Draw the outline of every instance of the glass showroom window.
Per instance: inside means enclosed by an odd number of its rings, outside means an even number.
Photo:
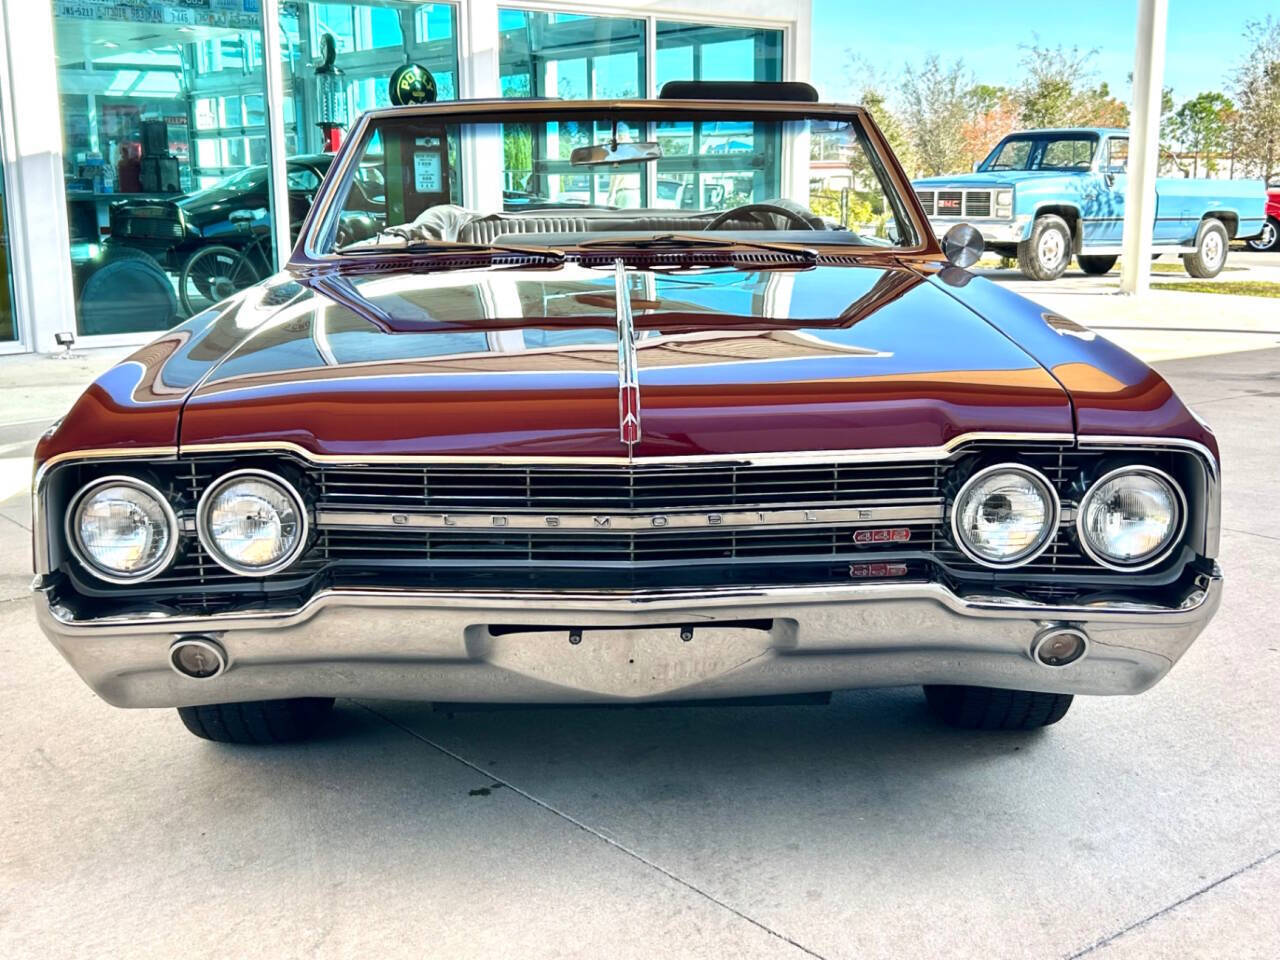
[[[692,123],[684,122],[658,124],[657,137],[663,148],[664,159],[658,162],[654,205],[661,208],[720,209],[761,201],[780,195],[781,145],[776,136],[756,132],[752,123],[743,122]],[[656,89],[673,80],[781,81],[782,77],[782,31],[676,22],[659,21],[656,32]],[[754,154],[752,172],[745,174],[741,154]]]
[[[292,154],[323,154],[325,147],[325,123],[332,120],[320,98],[317,65],[323,61],[325,37],[331,37],[336,55],[337,84],[341,87],[338,127],[345,129],[362,111],[390,105],[389,82],[392,73],[408,62],[426,68],[435,80],[438,100],[457,98],[457,9],[449,3],[392,2],[388,0],[374,4],[296,2],[281,5],[280,24],[284,61],[284,84],[286,141]]]
[[[242,252],[270,230],[260,16],[251,4],[220,4],[195,12],[185,5],[157,0],[140,0],[127,4],[55,4],[54,23],[64,138],[65,178],[78,329],[82,336],[162,330],[257,278],[257,272],[242,263]]]
[[[643,20],[499,9],[500,62],[500,88],[504,97],[559,97],[564,99],[637,98],[646,91],[645,24]],[[568,164],[569,153],[574,147],[609,138],[610,129],[585,123],[552,123],[536,127],[522,124],[509,124],[504,127],[504,206],[510,209],[545,203],[574,203],[632,207],[644,206],[645,176],[642,172],[587,173]],[[644,139],[644,131],[636,131],[632,139]]]

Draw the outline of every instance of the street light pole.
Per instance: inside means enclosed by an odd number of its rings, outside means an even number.
[[[1159,138],[1168,4],[1166,0],[1138,0],[1138,15],[1129,152],[1121,266],[1121,293],[1140,294],[1148,292],[1152,244],[1156,211],[1156,182],[1159,160]]]

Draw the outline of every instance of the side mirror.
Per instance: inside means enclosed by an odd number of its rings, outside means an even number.
[[[972,165],[972,172],[978,173],[981,165],[981,161],[974,161]]]
[[[948,261],[953,265],[960,268],[966,268],[976,263],[982,257],[985,247],[981,233],[969,224],[957,224],[950,229],[942,239],[942,249]]]

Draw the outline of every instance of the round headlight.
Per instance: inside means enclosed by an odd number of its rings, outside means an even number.
[[[163,495],[151,485],[130,477],[114,476],[95,481],[78,494],[67,516],[67,540],[77,558],[98,578],[111,583],[134,583],[153,577],[169,565],[178,546],[176,515]]]
[[[1006,567],[1024,564],[1039,555],[1051,542],[1059,522],[1060,506],[1058,496],[1048,481],[1035,470],[1016,464],[1001,464],[977,471],[966,482],[957,495],[952,512],[952,531],[958,545],[970,558],[986,566]]]
[[[201,543],[217,563],[233,573],[250,576],[266,576],[288,566],[304,548],[307,535],[307,512],[301,497],[291,485],[276,475],[260,470],[241,470],[225,475],[210,487],[201,498],[197,511],[197,529]]]
[[[1182,533],[1186,513],[1185,500],[1179,487],[1167,474],[1150,467],[1124,467],[1107,473],[1097,480],[1082,499],[1077,519],[1077,530],[1081,546],[1090,557],[1103,566],[1131,571],[1156,565],[1168,552]]]

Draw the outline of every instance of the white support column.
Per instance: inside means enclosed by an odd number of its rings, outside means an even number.
[[[1158,173],[1159,129],[1160,124],[1168,1],[1164,0],[1138,0],[1138,17],[1130,137],[1130,145],[1121,266],[1121,293],[1140,294],[1148,292],[1152,244],[1156,212],[1156,178]]]
[[[8,252],[14,287],[14,316],[27,347],[43,353],[58,350],[53,334],[76,329],[63,165],[63,147],[51,4],[9,1],[3,4],[4,34],[9,40],[4,68],[5,157]]]
[[[498,0],[471,0],[458,6],[459,26],[459,97],[465,99],[500,98]],[[473,131],[472,136],[464,136],[461,146],[461,166],[464,205],[487,212],[502,209],[503,159],[497,125],[487,126],[483,134]]]
[[[276,269],[289,259],[292,249],[284,114],[283,55],[280,41],[279,0],[262,0],[260,4],[266,93],[270,196]]]

